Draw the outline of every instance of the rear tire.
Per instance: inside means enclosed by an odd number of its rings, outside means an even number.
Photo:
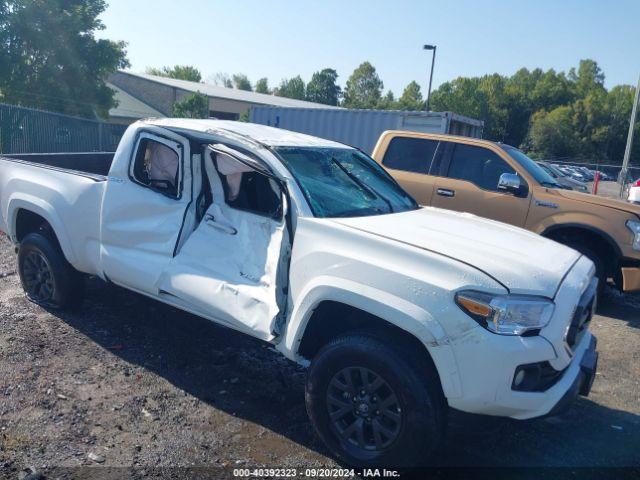
[[[83,299],[84,287],[84,280],[81,274],[68,263],[56,241],[43,233],[29,233],[21,242],[18,254],[18,270],[23,289],[28,299],[32,302],[47,308],[60,309],[68,309],[78,306]]]
[[[336,457],[349,465],[361,467],[390,466],[401,467],[421,465],[427,463],[431,453],[443,442],[446,414],[446,404],[437,373],[431,368],[419,368],[402,353],[373,335],[358,333],[339,337],[321,349],[312,362],[308,375],[305,397],[309,416],[319,436]]]

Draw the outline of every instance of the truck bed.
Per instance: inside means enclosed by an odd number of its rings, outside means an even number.
[[[70,173],[84,174],[84,176],[90,176],[96,180],[103,180],[108,174],[110,167],[114,157],[114,152],[88,152],[86,153],[41,153],[19,154],[0,154],[1,159],[33,164],[45,167],[56,169],[66,170]]]
[[[114,155],[110,153],[70,154],[25,154],[0,156],[0,230],[10,234],[13,238],[17,238],[18,215],[25,211],[38,215],[48,222],[57,233],[59,243],[68,261],[77,269],[83,272],[93,274],[99,273],[99,249],[101,206],[103,194],[107,183],[108,170]]]

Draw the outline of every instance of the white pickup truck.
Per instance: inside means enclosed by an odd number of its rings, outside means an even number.
[[[443,438],[448,408],[481,414],[527,419],[561,411],[579,394],[588,395],[597,365],[596,341],[587,328],[595,307],[594,263],[576,251],[519,228],[465,214],[419,206],[375,161],[356,149],[322,139],[254,124],[209,120],[163,119],[136,122],[128,129],[112,159],[82,163],[73,156],[25,156],[0,160],[0,227],[18,247],[19,274],[28,299],[49,308],[70,307],[81,299],[83,275],[87,273],[271,343],[287,358],[309,367],[306,394],[307,411],[321,439],[345,463],[362,466],[422,464]]]

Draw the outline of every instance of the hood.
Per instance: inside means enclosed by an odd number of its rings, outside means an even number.
[[[577,191],[555,189],[555,192],[559,195],[565,198],[590,204],[604,206],[640,216],[640,207],[629,203],[622,200],[613,198],[598,196],[586,193],[582,193]]]
[[[402,243],[435,252],[460,261],[480,270],[492,277],[513,293],[532,294],[553,297],[564,276],[581,255],[577,251],[522,229],[469,214],[428,207],[424,207],[415,211],[376,216],[334,219],[337,223]]]

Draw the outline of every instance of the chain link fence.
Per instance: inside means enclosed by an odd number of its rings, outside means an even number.
[[[128,125],[114,124],[45,111],[5,104],[0,103],[0,153],[10,154],[19,153],[49,153],[72,152],[110,152],[114,151]]]

